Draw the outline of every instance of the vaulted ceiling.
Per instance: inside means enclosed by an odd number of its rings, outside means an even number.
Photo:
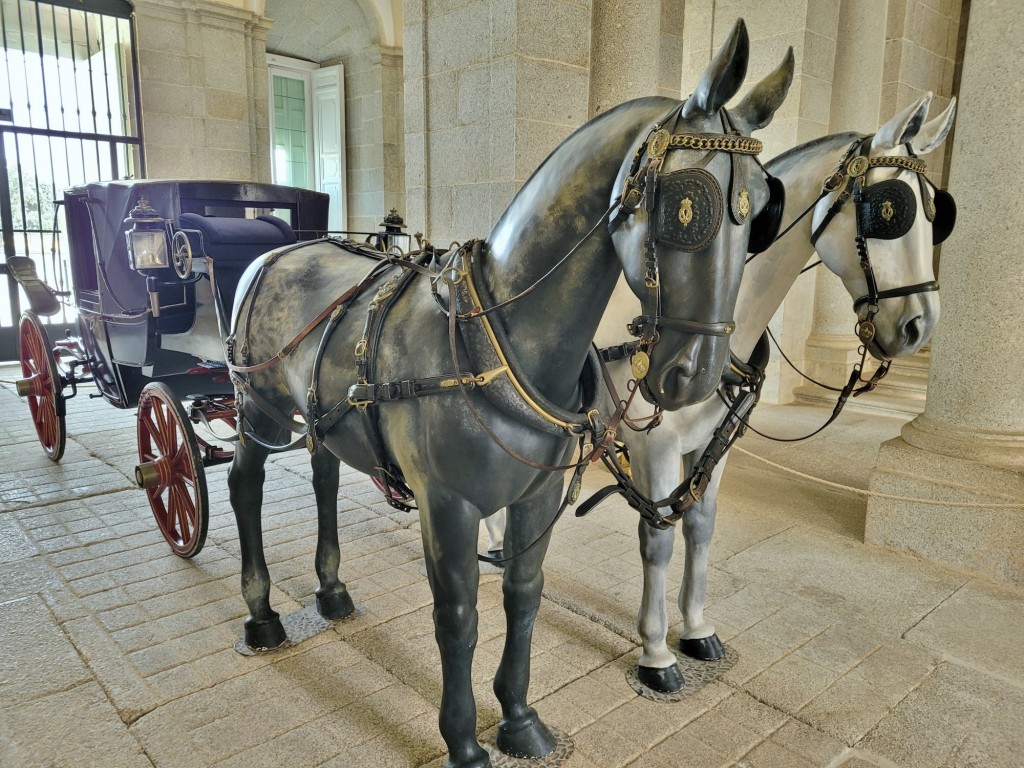
[[[265,0],[265,15],[275,22],[268,35],[267,48],[270,52],[318,62],[335,60],[357,48],[377,43],[390,47],[401,47],[402,13],[402,0]]]

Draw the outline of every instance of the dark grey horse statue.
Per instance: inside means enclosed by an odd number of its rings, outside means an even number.
[[[443,680],[439,722],[452,768],[481,768],[490,762],[477,740],[471,668],[477,635],[477,531],[482,518],[508,507],[504,585],[508,636],[493,687],[502,707],[497,746],[510,756],[541,757],[555,748],[555,738],[527,703],[531,639],[543,583],[541,566],[562,495],[563,474],[577,446],[610,438],[595,411],[580,416],[581,379],[590,366],[592,339],[619,276],[623,273],[642,301],[635,327],[648,353],[650,394],[669,409],[696,402],[712,394],[728,361],[728,338],[752,221],[769,200],[769,188],[753,157],[757,142],[742,135],[768,122],[786,94],[775,88],[752,94],[732,117],[721,109],[743,82],[748,54],[747,32],[740,21],[685,103],[659,97],[635,100],[600,115],[568,137],[527,181],[484,242],[439,257],[442,266],[431,278],[426,261],[389,260],[391,280],[367,280],[368,258],[343,255],[335,242],[325,240],[266,255],[250,268],[239,285],[230,355],[240,408],[240,443],[229,472],[230,497],[240,532],[243,594],[250,611],[244,637],[251,648],[275,648],[286,640],[279,616],[271,607],[260,517],[267,446],[284,440],[295,410],[306,414],[320,517],[317,608],[326,618],[341,619],[353,611],[352,599],[338,576],[337,509],[338,461],[412,490],[418,507]],[[661,221],[659,238],[649,237],[649,220]]]

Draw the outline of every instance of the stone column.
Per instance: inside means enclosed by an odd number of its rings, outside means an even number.
[[[676,0],[657,0],[639,3],[634,0],[603,0],[593,5],[591,56],[590,115],[595,115],[629,99],[652,95],[680,98],[682,49],[682,33],[684,25],[684,5]],[[644,44],[623,44],[627,40],[642,40]],[[684,83],[685,88],[692,88],[693,83]]]
[[[878,126],[883,77],[887,0],[846,0],[840,8],[828,132],[855,131],[872,134]],[[854,319],[852,301],[839,278],[822,266],[815,270],[813,326],[805,348],[805,370],[811,378],[841,387],[849,375],[850,368],[859,358],[856,352],[860,344],[853,332]],[[834,402],[835,394],[804,381],[794,392],[802,400]]]
[[[554,0],[475,0],[459,3],[432,4],[422,0],[410,0],[404,10],[407,222],[413,227],[423,226],[427,237],[436,244],[485,236],[523,182],[560,141],[587,120],[589,109],[591,3]]]
[[[1016,134],[1020,82],[1024,79],[1020,37],[1024,24],[1024,5],[993,0],[973,0],[970,11],[948,188],[960,207],[957,228],[943,248],[942,314],[933,343],[926,412],[905,426],[901,436],[883,445],[871,481],[872,491],[938,500],[938,504],[870,498],[864,540],[947,562],[1020,586],[1024,583],[1024,509],[1000,508],[998,504],[1024,503],[1024,335],[1020,330],[1024,322],[1024,263],[1019,254],[1019,233],[1024,227],[1017,186],[1012,182],[1024,175],[1024,161]]]

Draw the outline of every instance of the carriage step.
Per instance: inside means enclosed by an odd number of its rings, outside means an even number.
[[[9,256],[6,261],[7,270],[21,286],[25,292],[32,310],[38,315],[50,316],[59,313],[61,306],[54,291],[38,277],[35,263],[31,258],[23,256]]]

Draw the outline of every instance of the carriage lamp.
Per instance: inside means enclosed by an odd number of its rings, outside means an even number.
[[[404,220],[393,207],[380,223],[379,238],[384,247],[385,251],[397,244],[396,241],[400,236],[404,236],[403,229],[405,229]]]
[[[124,221],[125,225],[131,227],[125,232],[130,267],[138,271],[167,268],[169,264],[168,221],[162,218],[156,210],[144,199],[140,199]]]

